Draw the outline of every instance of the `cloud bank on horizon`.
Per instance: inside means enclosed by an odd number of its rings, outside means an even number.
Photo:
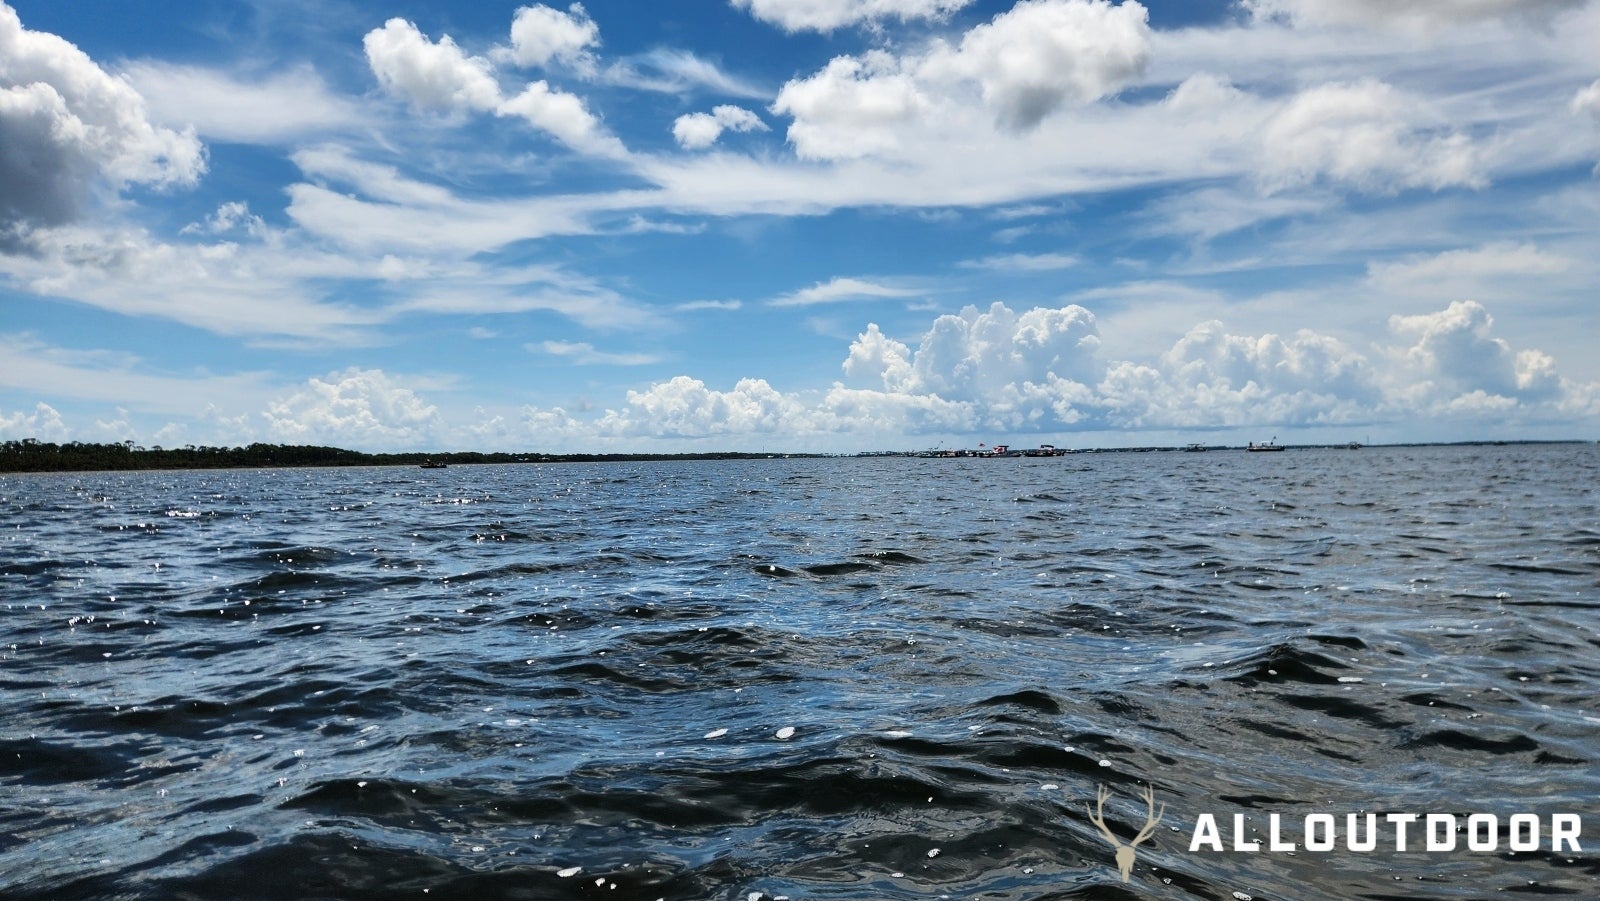
[[[224,445],[266,441],[383,449],[631,450],[855,450],[985,442],[1089,446],[1269,437],[1299,440],[1591,437],[1600,423],[1600,270],[1600,3],[1583,0],[1214,0],[746,0],[639,12],[631,3],[346,5],[309,18],[245,0],[210,0],[183,12],[140,1],[92,18],[56,3],[0,1],[0,438]]]

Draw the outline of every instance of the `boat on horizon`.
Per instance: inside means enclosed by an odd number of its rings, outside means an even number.
[[[438,469],[447,468],[448,464],[440,461],[428,460],[418,465],[421,469]]]
[[[1250,442],[1246,449],[1250,452],[1280,452],[1284,450],[1283,446],[1276,443],[1276,435],[1270,442],[1259,444],[1254,442]]]

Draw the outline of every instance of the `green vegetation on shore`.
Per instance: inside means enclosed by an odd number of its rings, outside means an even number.
[[[55,472],[124,470],[253,468],[258,467],[317,467],[417,465],[430,461],[447,464],[737,459],[761,459],[773,454],[728,452],[672,454],[564,454],[463,452],[435,453],[412,452],[372,454],[332,447],[285,445],[257,443],[242,447],[187,446],[182,448],[142,447],[129,442],[106,444],[74,442],[59,444],[28,439],[7,441],[0,445],[0,472]]]
[[[23,438],[0,443],[0,473],[196,469],[375,466],[419,466],[424,463],[467,464],[675,461],[834,457],[839,454],[735,452],[659,453],[580,453],[568,454],[484,452],[440,452],[367,453],[332,447],[256,443],[241,447],[186,446],[181,448],[143,447],[130,442],[104,444],[73,442],[58,444]],[[1582,439],[1554,440],[1495,440],[1393,444],[1386,447],[1488,446],[1592,443]],[[1066,453],[1136,453],[1178,451],[1182,448],[1167,446],[1087,448]],[[842,456],[869,457],[928,457],[928,452],[884,451]],[[1347,448],[1344,444],[1284,445],[1299,450]],[[1225,445],[1212,445],[1208,450],[1239,450]]]

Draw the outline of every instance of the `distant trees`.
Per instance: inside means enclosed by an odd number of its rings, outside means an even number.
[[[140,447],[129,441],[102,444],[75,442],[61,444],[25,439],[6,441],[0,448],[0,472],[29,472],[161,469],[237,468],[272,466],[323,466],[364,465],[389,461],[366,454],[337,448],[255,444],[245,447],[218,447],[190,445],[182,448]],[[412,455],[419,461],[426,455]]]
[[[539,462],[592,462],[662,460],[748,459],[770,456],[758,453],[722,452],[678,454],[525,454],[472,452],[371,454],[332,447],[254,443],[246,447],[216,447],[188,445],[182,448],[142,447],[131,441],[100,444],[74,441],[59,445],[30,438],[6,441],[0,447],[0,472],[45,472],[284,467],[329,467],[375,465],[417,465],[430,460],[451,464]]]

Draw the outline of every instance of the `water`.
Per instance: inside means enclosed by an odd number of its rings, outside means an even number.
[[[1484,898],[1504,892],[1600,897],[1600,635],[1600,450],[1591,445],[1079,455],[1056,459],[958,460],[873,459],[0,476],[0,894],[8,898],[1218,898]],[[1583,814],[1583,851],[1465,851],[1241,853],[1189,848],[1200,815],[1242,816],[1263,842],[1270,813],[1298,825],[1311,813]],[[1084,810],[1106,786],[1105,822],[1125,842],[1146,822],[1145,785],[1166,811],[1123,885],[1112,852]]]

